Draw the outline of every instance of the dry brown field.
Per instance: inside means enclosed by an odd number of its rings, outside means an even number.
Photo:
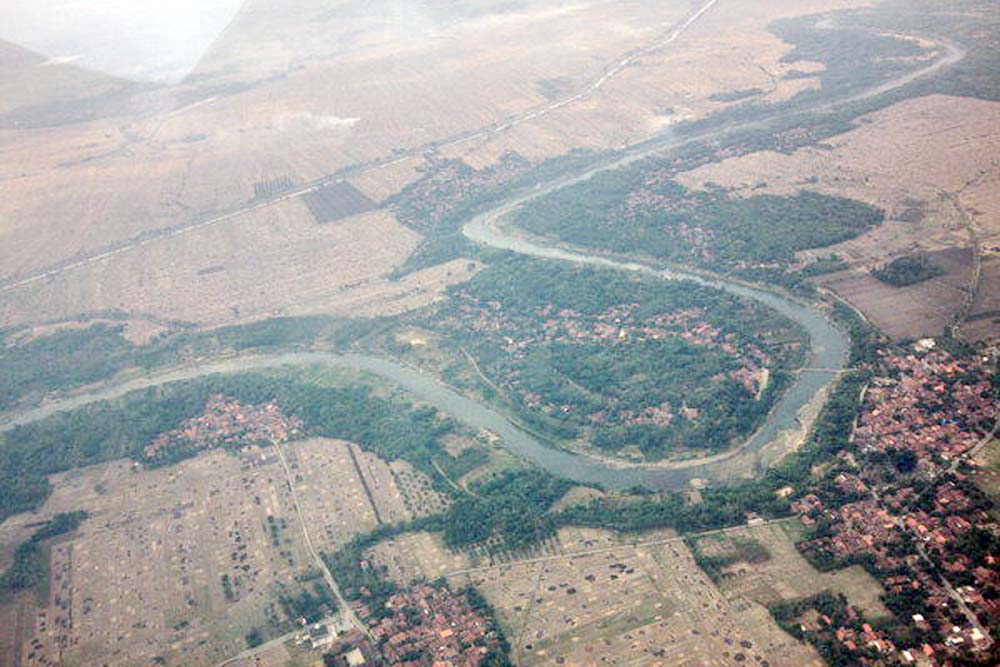
[[[281,594],[293,595],[314,582],[315,566],[308,555],[282,467],[272,449],[251,448],[235,456],[216,450],[166,469],[144,470],[122,461],[54,476],[54,493],[37,514],[16,516],[0,525],[0,541],[6,553],[29,533],[28,525],[58,512],[85,509],[91,514],[74,536],[52,547],[49,591],[38,608],[25,601],[0,607],[0,627],[13,628],[27,619],[19,636],[21,664],[27,667],[46,665],[143,665],[159,655],[172,665],[210,665],[246,649],[245,636],[253,627],[273,634],[275,620],[285,620],[277,600]],[[295,488],[313,542],[319,550],[333,550],[357,534],[375,528],[379,521],[399,521],[413,516],[406,506],[428,505],[433,494],[425,477],[411,468],[391,465],[347,442],[315,439],[283,445]],[[397,470],[404,470],[409,491],[396,485]],[[9,652],[14,641],[8,629],[0,638]],[[227,597],[221,576],[228,576],[233,590]]]
[[[439,534],[421,531],[397,536],[379,543],[368,552],[372,560],[380,566],[385,566],[387,577],[401,586],[406,586],[417,580],[431,581],[452,572],[470,567],[471,561],[467,555],[459,551],[453,551],[445,547]]]
[[[941,335],[953,320],[958,306],[965,297],[973,274],[973,252],[970,247],[951,247],[925,253],[932,263],[947,271],[944,275],[909,286],[899,287],[886,284],[876,279],[866,270],[846,270],[818,278],[817,283],[832,290],[861,310],[871,322],[897,339],[905,339]],[[883,251],[876,246],[871,249],[877,253]]]
[[[973,477],[975,484],[996,501],[1000,499],[1000,440],[994,439],[989,446],[985,447],[975,456],[974,461],[979,467]]]
[[[291,3],[249,2],[185,81],[172,87],[133,91],[133,97],[97,107],[87,120],[29,128],[14,123],[29,105],[44,118],[93,93],[120,91],[122,83],[66,64],[38,68],[40,57],[7,45],[0,67],[6,73],[41,72],[32,96],[0,105],[0,148],[8,158],[0,168],[0,282],[8,282],[126,246],[125,250],[0,295],[0,325],[73,317],[105,308],[211,325],[305,312],[373,314],[415,308],[433,298],[447,282],[468,277],[451,269],[413,276],[403,285],[385,280],[420,241],[381,211],[318,225],[299,202],[286,202],[227,218],[210,227],[137,244],[156,230],[183,228],[251,204],[259,193],[297,187],[341,169],[399,156],[398,161],[351,173],[348,181],[377,203],[418,177],[425,153],[461,157],[480,167],[511,148],[537,160],[582,147],[607,148],[644,139],[677,119],[701,116],[724,105],[708,99],[716,93],[760,86],[771,100],[796,92],[779,81],[788,47],[765,31],[774,18],[869,4],[867,0],[809,0],[791,6],[777,1],[718,3],[673,42],[664,42],[678,22],[702,5],[685,1],[608,3],[592,0],[554,7],[549,3],[489,4],[459,15],[430,6],[393,18],[362,3],[346,3],[335,12],[312,0]],[[589,91],[573,103],[551,109],[553,104]],[[625,68],[616,66],[631,54],[640,54]],[[614,73],[598,88],[590,89],[609,70]],[[806,77],[794,86],[816,85]]]
[[[896,339],[939,334],[961,304],[972,276],[971,249],[976,238],[985,262],[977,300],[969,314],[982,316],[967,325],[966,334],[977,339],[1000,336],[1000,327],[988,313],[1000,307],[997,259],[1000,251],[1000,152],[1000,103],[960,97],[934,95],[904,101],[859,119],[854,129],[825,141],[821,146],[803,148],[789,155],[765,151],[702,167],[677,177],[683,185],[697,188],[712,183],[745,195],[765,193],[788,194],[808,190],[860,200],[885,209],[888,219],[882,226],[855,239],[826,248],[801,253],[803,260],[837,253],[851,265],[847,271],[827,276],[819,281],[854,303],[875,323]],[[949,273],[934,281],[900,288],[890,287],[870,278],[868,271],[892,258],[917,251],[929,252]]]
[[[1000,242],[986,247],[982,255],[982,276],[980,282],[980,288],[970,310],[969,314],[961,328],[963,334],[973,340],[995,339],[1000,328],[1000,261]]]
[[[762,606],[731,601],[706,577],[680,539],[636,546],[621,543],[616,536],[593,531],[587,538],[576,536],[591,544],[589,553],[510,563],[455,577],[476,585],[496,609],[512,643],[515,664],[584,666],[606,664],[663,667],[757,664],[803,667],[824,665],[814,650],[783,633]]]
[[[789,70],[818,74],[824,67],[818,63],[784,63],[780,60],[792,48],[766,29],[774,20],[848,8],[860,8],[874,4],[865,0],[814,0],[792,3],[768,0],[761,2],[718,3],[694,23],[674,42],[654,41],[638,44],[640,56],[584,99],[517,126],[480,145],[473,141],[450,148],[445,152],[478,167],[490,164],[509,150],[536,160],[565,153],[569,148],[616,149],[662,131],[677,122],[696,119],[736,103],[712,99],[713,95],[760,88],[756,101],[779,102],[805,90],[819,88],[818,76],[781,80]],[[569,80],[567,88],[585,91],[586,83]]]
[[[352,316],[393,314],[427,304],[440,296],[449,284],[467,279],[471,274],[468,262],[456,262],[427,269],[395,282],[386,277],[416,246],[420,236],[397,223],[391,214],[381,211],[318,226],[300,201],[290,201],[239,216],[232,226],[210,226],[182,236],[161,240],[0,295],[0,321],[7,323],[71,318],[87,313],[116,309],[136,313],[154,313],[161,318],[217,325],[285,315],[325,313]],[[246,254],[239,249],[253,247],[255,252]]]

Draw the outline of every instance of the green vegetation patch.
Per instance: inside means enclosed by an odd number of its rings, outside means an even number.
[[[766,562],[771,559],[771,554],[764,545],[755,539],[737,536],[729,537],[724,536],[714,538],[710,537],[702,540],[688,539],[686,543],[698,565],[706,572],[711,579],[717,583],[721,580],[725,568],[739,563],[743,563],[752,565]],[[712,544],[713,540],[718,540],[720,544]],[[703,543],[707,545],[708,549],[703,548]]]
[[[914,68],[912,60],[927,54],[920,43],[871,30],[866,27],[846,27],[842,24],[832,28],[817,27],[816,16],[805,16],[776,21],[769,26],[770,30],[784,41],[795,45],[794,49],[782,58],[783,62],[793,64],[799,62],[823,62],[826,66],[819,74],[822,89],[800,92],[792,102],[841,95],[877,84]]]
[[[494,537],[499,537],[505,550],[516,550],[533,546],[554,535],[555,526],[547,510],[572,487],[572,483],[538,469],[507,471],[496,476],[473,484],[470,495],[459,498],[449,509],[443,519],[445,544],[452,548],[463,548],[484,542]]]
[[[0,599],[16,591],[34,588],[46,581],[48,570],[48,559],[42,545],[44,541],[70,532],[76,529],[87,516],[86,512],[59,513],[36,531],[31,537],[16,549],[13,563],[0,577]]]
[[[652,160],[620,171],[598,173],[591,179],[557,191],[529,203],[515,214],[514,223],[534,233],[554,237],[579,245],[607,249],[615,252],[636,253],[671,262],[694,265],[721,272],[738,273],[750,267],[773,265],[783,266],[793,261],[795,251],[829,246],[859,235],[883,222],[883,211],[854,200],[807,192],[788,197],[760,195],[743,198],[731,197],[717,187],[706,191],[690,191],[669,178],[669,173]]]
[[[512,258],[477,275],[466,285],[453,289],[449,301],[436,308],[420,326],[436,330],[452,344],[472,354],[485,377],[524,421],[555,439],[585,438],[604,451],[617,452],[626,447],[638,448],[645,457],[655,459],[680,449],[720,450],[751,431],[765,415],[787,381],[787,371],[801,362],[805,336],[793,323],[760,304],[689,282],[672,282],[555,262]]]
[[[318,316],[296,318],[282,317],[199,332],[181,330],[159,336],[145,345],[134,345],[123,337],[124,325],[116,322],[99,322],[24,340],[21,330],[0,331],[0,412],[14,408],[20,399],[59,390],[65,390],[108,379],[127,368],[149,369],[195,358],[231,352],[267,351],[300,347],[327,335],[334,343],[343,343],[365,333],[363,324]],[[125,317],[114,312],[107,317],[113,320]]]
[[[943,275],[947,272],[940,267],[933,264],[925,255],[907,255],[896,258],[871,272],[873,276],[882,282],[893,286],[900,287],[916,284]]]
[[[898,31],[924,35],[940,35],[951,39],[965,47],[967,53],[961,61],[913,87],[912,93],[919,94],[939,93],[990,100],[1000,100],[1000,79],[995,75],[1000,69],[1000,15],[993,0],[952,0],[945,3],[938,0],[890,0],[859,13],[845,16],[849,23],[891,31]]]
[[[25,395],[43,393],[59,387],[82,385],[109,377],[132,363],[131,355],[134,347],[122,336],[123,326],[100,323],[85,328],[65,330],[19,343],[15,342],[13,334],[0,339],[0,411],[12,407],[18,398]]]
[[[760,88],[750,88],[727,92],[717,93],[709,96],[710,100],[718,102],[737,102],[763,94],[765,91]]]

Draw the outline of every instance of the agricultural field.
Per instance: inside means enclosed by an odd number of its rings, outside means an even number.
[[[845,270],[819,277],[818,282],[850,300],[875,323],[897,339],[939,334],[963,301],[973,277],[972,247],[974,239],[983,258],[983,270],[967,333],[979,339],[998,335],[991,312],[997,308],[995,289],[1000,242],[998,173],[994,157],[1000,149],[1000,135],[994,130],[1000,123],[1000,102],[934,94],[904,101],[858,119],[853,129],[829,139],[818,146],[802,148],[790,154],[768,151],[727,159],[680,174],[676,180],[689,188],[721,187],[736,195],[755,196],[764,193],[787,196],[806,191],[849,197],[884,209],[887,219],[882,225],[843,243],[799,253],[801,261],[837,256],[848,264]],[[947,271],[942,277],[903,287],[881,284],[868,273],[897,256],[923,252]]]
[[[609,535],[599,536],[595,532],[586,539],[593,545],[589,553],[555,556],[535,561],[513,562],[458,575],[454,579],[475,584],[497,611],[513,648],[511,657],[520,665],[577,665],[606,664],[656,666],[736,665],[747,664],[798,667],[818,667],[824,663],[811,648],[796,641],[779,629],[762,606],[732,603],[701,570],[680,538],[667,537],[637,546],[619,543]]]
[[[891,615],[880,599],[882,586],[859,565],[829,572],[819,572],[796,550],[795,543],[804,539],[798,524],[784,522],[736,529],[694,540],[699,551],[705,557],[718,564],[715,578],[723,595],[733,603],[756,604],[767,606],[779,602],[808,597],[824,591],[842,594],[869,619],[885,618]]]
[[[464,552],[451,550],[444,546],[440,534],[421,531],[399,535],[379,543],[367,553],[377,566],[385,568],[385,576],[399,586],[404,587],[421,580],[432,581],[449,573],[468,568],[471,564],[471,558]]]
[[[386,277],[416,246],[420,236],[397,223],[392,215],[381,210],[318,226],[302,201],[290,201],[238,216],[236,226],[209,226],[183,236],[160,240],[42,282],[33,283],[0,296],[0,321],[9,324],[70,318],[85,313],[113,310],[157,314],[161,318],[212,325],[229,324],[278,316],[326,313],[358,316],[392,314],[418,307],[440,298],[444,288],[471,275],[468,262],[455,262],[392,281]],[[235,242],[237,246],[258,248],[254,254],[245,254],[228,244]]]
[[[775,21],[836,10],[862,8],[874,4],[865,0],[813,0],[791,4],[773,0],[751,3],[743,2],[714,5],[673,41],[669,31],[662,32],[658,41],[647,41],[628,52],[635,57],[599,86],[568,74],[537,79],[537,91],[551,99],[549,112],[490,137],[489,141],[464,143],[444,149],[445,156],[458,157],[477,169],[492,164],[510,150],[533,161],[566,153],[570,148],[614,149],[666,131],[678,123],[700,119],[746,101],[768,104],[784,101],[804,91],[819,89],[823,63],[786,60],[794,48],[770,30]],[[559,106],[559,96],[582,95],[578,103]]]
[[[302,198],[316,222],[322,224],[328,223],[368,212],[376,208],[376,204],[357,188],[345,181],[339,181],[305,194]]]
[[[91,664],[100,659],[120,664],[144,664],[160,655],[170,664],[207,664],[241,652],[253,630],[266,638],[291,630],[290,617],[323,612],[322,595],[330,596],[304,545],[300,524],[279,460],[272,448],[249,447],[234,455],[214,450],[171,467],[147,470],[123,460],[54,476],[54,493],[37,514],[15,516],[0,526],[0,542],[6,547],[23,539],[27,524],[68,509],[86,509],[90,514],[75,534],[52,545],[49,585],[42,602],[20,635],[22,666]],[[386,521],[402,521],[414,516],[406,507],[441,503],[422,474],[409,467],[392,466],[348,442],[314,439],[282,445],[302,512],[316,548],[332,549]],[[4,627],[17,628],[16,618],[32,606],[22,599],[0,607]],[[409,492],[396,485],[397,468],[409,478]],[[6,659],[12,655],[14,637],[3,637]]]
[[[4,43],[4,88],[18,88],[0,107],[0,146],[9,157],[0,170],[0,283],[10,288],[0,293],[0,325],[64,318],[114,308],[139,315],[214,324],[305,312],[384,314],[415,308],[436,297],[442,287],[469,276],[453,266],[393,284],[385,278],[415,249],[420,236],[399,228],[386,212],[365,211],[417,179],[432,160],[454,157],[476,167],[491,165],[512,150],[533,162],[578,148],[607,149],[645,139],[677,121],[695,119],[740,101],[731,92],[760,90],[759,101],[774,101],[816,86],[818,79],[802,76],[809,63],[782,63],[791,47],[766,29],[773,20],[836,9],[868,6],[867,0],[810,0],[791,7],[779,2],[710,6],[675,39],[674,28],[704,6],[684,2],[615,4],[591,1],[553,8],[544,3],[490,4],[453,16],[433,7],[391,19],[361,3],[348,3],[334,12],[310,0],[271,6],[258,3],[238,14],[182,83],[170,85],[125,82]],[[341,171],[344,178],[306,200],[267,205],[267,197],[295,197],[294,190]],[[721,43],[727,44],[726,67],[719,67]],[[45,272],[45,279],[17,285]],[[795,67],[795,80],[782,77]]]

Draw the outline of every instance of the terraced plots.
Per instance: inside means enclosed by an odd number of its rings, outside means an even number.
[[[346,181],[338,181],[305,194],[302,198],[316,222],[321,224],[325,224],[373,210],[378,206],[362,192]]]
[[[802,539],[802,531],[796,523],[781,523],[735,529],[696,540],[698,551],[705,557],[722,563],[716,571],[716,579],[723,595],[737,605],[761,604],[768,605],[781,601],[805,598],[824,591],[844,594],[853,606],[864,612],[867,618],[885,618],[891,614],[879,598],[883,591],[879,583],[859,565],[829,572],[818,572],[796,549],[795,542]],[[744,557],[748,551],[745,545],[755,545],[764,557],[748,559]]]
[[[590,553],[503,565],[457,577],[476,585],[497,610],[513,647],[512,657],[519,665],[596,665],[609,664],[650,667],[769,665],[773,667],[818,667],[824,663],[811,648],[799,643],[780,630],[762,606],[736,608],[700,569],[679,537],[656,544],[599,548]]]
[[[166,665],[212,664],[243,651],[251,632],[264,639],[292,630],[294,618],[333,611],[322,599],[330,597],[305,547],[285,474],[272,448],[249,447],[235,456],[214,450],[171,467],[147,471],[121,461],[66,474],[55,479],[55,490],[41,514],[82,506],[92,514],[72,539],[58,544],[52,550],[52,584],[45,603],[36,612],[31,630],[22,637],[21,664],[27,667],[49,665],[60,654],[64,664],[146,665],[155,659]],[[334,549],[357,534],[375,528],[380,520],[401,521],[413,516],[406,507],[432,501],[406,495],[395,483],[395,474],[388,463],[341,440],[314,439],[284,445],[303,514],[317,549]],[[420,473],[410,470],[411,485],[423,489]],[[0,625],[7,623],[12,609],[0,606]]]
[[[280,194],[292,188],[293,184],[292,180],[287,176],[282,176],[276,178],[259,181],[254,184],[254,197],[257,199],[266,199]]]

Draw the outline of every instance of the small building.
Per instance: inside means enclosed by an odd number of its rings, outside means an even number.
[[[355,648],[346,654],[345,659],[349,667],[360,667],[366,664],[366,659],[360,648]]]

